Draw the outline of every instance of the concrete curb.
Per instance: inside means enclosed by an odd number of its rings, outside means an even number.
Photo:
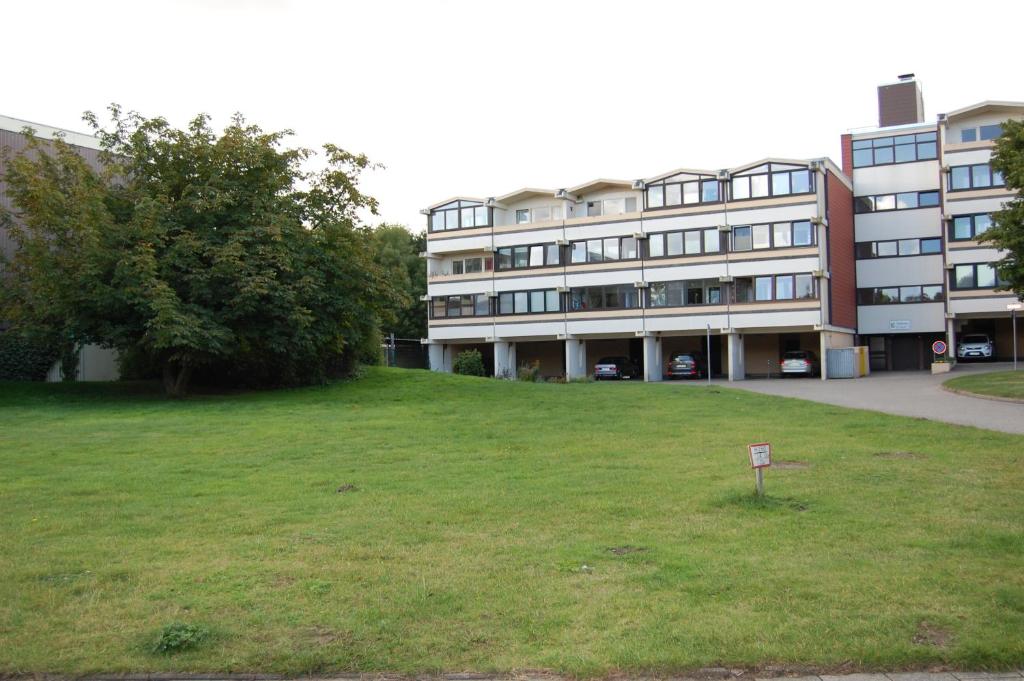
[[[944,391],[963,396],[987,400],[1019,404],[1024,404],[1024,400],[1020,399],[997,396],[987,395],[954,388],[948,387],[944,383],[939,386]]]

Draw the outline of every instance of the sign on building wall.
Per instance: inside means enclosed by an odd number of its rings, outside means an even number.
[[[911,330],[911,320],[889,320],[889,326],[890,330],[897,331],[904,331]]]

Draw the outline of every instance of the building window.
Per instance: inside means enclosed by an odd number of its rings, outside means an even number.
[[[810,221],[796,221],[792,222],[756,225],[735,226],[732,230],[733,251],[744,251],[774,248],[799,247],[813,245],[813,229]]]
[[[928,191],[912,192],[855,197],[854,202],[855,212],[859,214],[865,213],[933,207],[939,206],[939,193],[937,189]]]
[[[958,166],[950,167],[948,187],[950,191],[959,191],[1004,186],[1005,182],[1001,173],[991,168],[989,163]]]
[[[561,250],[556,243],[503,247],[497,248],[497,270],[521,269],[561,265]]]
[[[586,202],[586,216],[609,216],[635,212],[637,209],[637,201],[636,197],[626,197],[622,198],[613,198]]]
[[[517,209],[516,212],[516,224],[525,224],[530,222],[529,209]]]
[[[572,264],[591,263],[638,259],[637,240],[633,237],[610,237],[608,238],[572,242],[570,248]]]
[[[473,202],[460,200],[451,202],[432,210],[429,220],[429,231],[435,232],[477,227],[490,226],[491,222],[491,210],[478,202]]]
[[[981,214],[960,215],[954,216],[951,221],[950,239],[954,241],[974,240],[987,231],[992,225],[991,215],[987,213],[979,213]]]
[[[817,297],[814,277],[810,274],[785,274],[772,276],[740,277],[736,278],[733,290],[733,302],[738,303],[765,302],[776,300],[796,300],[813,299]]]
[[[852,144],[853,156],[853,164],[855,168],[937,159],[937,134],[933,132],[922,133],[867,139],[854,140]]]
[[[570,293],[570,302],[569,307],[570,311],[580,311],[598,309],[626,309],[639,307],[637,291],[632,285],[622,284],[621,285],[599,286],[573,288]]]
[[[809,193],[814,191],[812,172],[808,169],[790,165],[774,164],[766,164],[756,168],[745,170],[742,175],[736,175],[731,178],[731,200],[740,200]]]
[[[976,128],[966,128],[961,131],[961,143],[971,142],[975,142],[977,139],[977,133]]]
[[[487,294],[472,294],[468,295],[460,295],[431,298],[431,317],[435,319],[481,316],[491,316],[490,300]]]
[[[994,124],[992,125],[982,125],[979,129],[979,136],[982,141],[998,139],[1002,134],[1003,130],[1001,124]]]
[[[857,290],[857,300],[859,305],[882,305],[906,303],[937,302],[943,301],[944,297],[943,286],[937,285],[918,285],[891,287],[861,288]]]
[[[988,289],[999,287],[1005,287],[1008,283],[999,277],[994,265],[989,263],[978,263],[976,264],[969,264],[955,265],[951,275],[951,288],[955,290]]]
[[[721,304],[721,288],[717,279],[692,280],[656,282],[650,282],[647,291],[647,306],[651,308],[690,306],[699,305],[714,305]]]
[[[497,315],[535,314],[557,312],[561,312],[561,297],[555,289],[543,289],[539,290],[500,292],[498,296]]]
[[[451,274],[464,274],[479,273],[492,270],[494,261],[492,257],[475,257],[471,258],[458,259],[451,262]]]
[[[720,202],[720,184],[718,180],[707,176],[684,173],[661,179],[656,182],[648,184],[645,191],[647,209],[652,209]]]
[[[942,250],[942,238],[923,238],[919,239],[891,240],[867,242],[858,242],[855,246],[855,254],[857,259],[868,259],[892,257],[940,254]]]
[[[721,252],[721,239],[717,228],[705,228],[679,232],[657,233],[648,233],[648,257],[652,258],[707,254]]]

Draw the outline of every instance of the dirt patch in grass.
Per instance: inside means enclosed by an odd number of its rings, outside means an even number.
[[[336,489],[336,493],[341,494],[353,492],[358,491],[358,488],[353,484],[345,484],[340,486]]]
[[[625,546],[612,547],[608,548],[608,551],[618,556],[648,551],[645,547],[640,547],[629,545],[623,545]]]
[[[877,452],[873,455],[879,458],[893,460],[922,460],[927,458],[927,455],[918,452],[902,451],[895,451],[891,452]]]
[[[948,630],[925,621],[919,623],[917,630],[911,640],[915,645],[928,646],[943,648],[947,647],[952,641],[953,637],[952,633]]]
[[[782,460],[778,461],[772,462],[771,468],[784,470],[795,469],[805,469],[810,467],[810,464],[806,462],[790,460]]]
[[[326,627],[314,626],[306,630],[306,638],[317,645],[328,645],[339,641],[344,642],[351,639],[351,633],[344,631],[337,631]]]

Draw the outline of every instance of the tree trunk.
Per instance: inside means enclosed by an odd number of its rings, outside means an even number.
[[[186,396],[192,370],[189,365],[174,367],[169,364],[164,366],[163,373],[163,381],[166,393],[169,397],[176,398],[182,398]]]

